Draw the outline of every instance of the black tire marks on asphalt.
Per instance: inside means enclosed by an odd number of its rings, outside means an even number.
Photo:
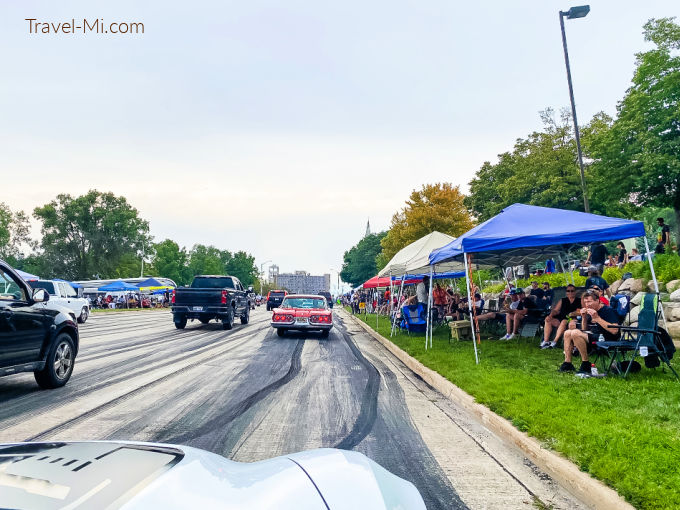
[[[223,413],[206,422],[198,428],[181,434],[167,436],[167,433],[163,432],[154,437],[154,441],[178,444],[190,444],[200,440],[201,437],[207,436],[216,432],[222,433],[228,425],[256,404],[294,379],[299,373],[301,369],[301,356],[305,341],[303,339],[299,339],[293,351],[288,372],[283,376],[230,407]]]

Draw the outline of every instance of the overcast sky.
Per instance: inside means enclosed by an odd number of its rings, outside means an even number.
[[[29,212],[63,192],[81,194],[92,188],[124,195],[149,222],[156,240],[170,238],[188,247],[196,243],[252,252],[259,263],[272,259],[284,272],[302,269],[319,274],[341,266],[343,252],[362,238],[368,217],[374,230],[384,229],[412,190],[427,182],[450,181],[467,189],[467,183],[482,163],[511,148],[515,140],[540,127],[538,110],[569,106],[558,15],[571,4],[549,0],[468,2],[436,0],[251,1],[11,1],[0,2],[0,139],[1,201]],[[584,122],[601,109],[611,114],[631,81],[635,52],[646,49],[640,29],[648,18],[680,15],[680,1],[592,1],[588,17],[566,22],[579,119]],[[30,34],[26,17],[54,23],[67,21],[143,22],[144,35]]]

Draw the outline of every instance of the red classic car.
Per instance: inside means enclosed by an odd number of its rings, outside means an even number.
[[[271,322],[272,327],[276,328],[278,336],[283,336],[286,330],[317,330],[321,331],[322,337],[327,338],[333,325],[332,312],[329,308],[326,299],[320,295],[297,295],[293,294],[285,297],[279,307],[274,309]]]

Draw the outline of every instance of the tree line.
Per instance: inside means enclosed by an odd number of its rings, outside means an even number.
[[[55,199],[33,211],[33,217],[41,223],[41,238],[37,241],[30,236],[30,217],[24,211],[14,211],[0,201],[0,256],[15,267],[45,278],[62,278],[70,280],[104,279],[134,277],[140,275],[144,258],[144,274],[170,278],[180,285],[185,285],[197,274],[228,274],[236,276],[246,285],[257,284],[257,273],[254,256],[242,251],[221,250],[213,246],[197,244],[188,250],[169,238],[156,243],[150,233],[148,221],[141,218],[138,211],[123,196],[92,190],[83,195],[74,197],[69,194],[59,194]]]
[[[674,18],[650,19],[643,27],[644,38],[653,48],[637,54],[631,85],[617,105],[615,118],[601,111],[581,127],[581,139],[584,156],[588,199],[591,213],[644,220],[652,239],[657,216],[663,216],[674,232],[676,239],[680,239],[680,27]],[[469,193],[465,196],[451,183],[425,184],[421,190],[414,190],[404,207],[394,215],[388,231],[365,237],[344,254],[342,279],[356,287],[376,274],[398,250],[434,230],[457,237],[479,222],[485,221],[513,203],[519,203],[583,211],[583,195],[571,114],[569,110],[547,108],[539,113],[543,128],[517,139],[512,149],[498,155],[495,162],[485,161],[469,184]]]

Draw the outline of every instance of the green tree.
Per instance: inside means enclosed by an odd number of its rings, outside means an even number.
[[[243,251],[238,251],[232,255],[226,265],[226,273],[237,277],[246,287],[254,284],[257,280],[258,274],[258,270],[255,264],[255,257]]]
[[[130,205],[124,197],[116,196],[112,193],[103,193],[92,189],[86,194],[75,198],[68,194],[60,194],[51,202],[34,210],[34,216],[42,222],[42,236],[41,245],[46,271],[45,277],[59,276],[68,279],[86,279],[98,276],[102,278],[119,276],[116,271],[125,257],[127,261],[132,257],[140,258],[143,244],[149,245],[149,227],[148,222],[140,218],[137,210]]]
[[[188,269],[191,277],[198,275],[217,275],[224,274],[225,271],[222,252],[217,248],[211,245],[207,246],[200,244],[195,244],[189,253]]]
[[[181,286],[189,283],[191,278],[188,266],[188,258],[185,248],[180,248],[177,243],[169,239],[163,241],[153,246],[154,256],[152,261],[154,274],[171,279]]]
[[[457,237],[471,229],[474,225],[473,221],[464,204],[464,196],[460,191],[459,186],[454,186],[449,183],[424,184],[421,190],[414,190],[407,201],[405,207],[393,215],[390,228],[387,234],[381,241],[382,251],[377,260],[378,267],[382,268],[400,249],[430,233],[436,231]]]
[[[528,137],[517,140],[512,151],[499,154],[497,163],[485,162],[470,183],[470,194],[465,199],[465,203],[480,221],[484,221],[499,213],[505,207],[517,203],[574,210],[583,210],[583,198],[578,161],[570,112],[562,110],[558,118],[552,108],[540,112],[544,130],[531,133]],[[623,214],[626,210],[626,203],[621,200],[619,204],[610,194],[599,193],[596,197],[589,193],[591,211],[596,213]],[[583,147],[587,150],[593,138],[608,130],[612,120],[605,114],[599,113],[582,129]]]
[[[673,209],[676,219],[675,225],[680,225],[680,53],[680,26],[671,18],[651,19],[643,27],[645,40],[654,44],[654,49],[636,54],[636,65],[631,86],[617,107],[618,115],[611,128],[594,141],[593,148],[595,181],[594,186],[599,193],[607,193],[622,201],[644,206],[669,207]]]
[[[380,233],[367,235],[349,250],[344,253],[342,270],[340,274],[343,281],[350,283],[354,288],[377,274],[376,258],[381,251],[381,240],[385,237],[386,233],[382,232]]]
[[[16,264],[19,259],[23,257],[23,248],[32,247],[34,244],[30,238],[30,228],[28,216],[22,211],[13,212],[5,203],[0,202],[0,258],[7,260],[11,264]]]

